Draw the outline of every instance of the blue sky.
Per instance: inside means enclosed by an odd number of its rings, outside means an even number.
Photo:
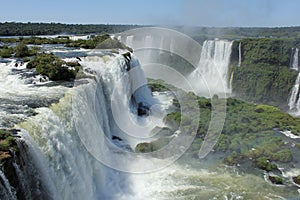
[[[83,1],[67,0],[15,0],[11,1],[1,1],[0,22],[10,21],[23,22],[50,22],[94,24],[142,24],[163,25],[167,26],[176,25],[203,26],[269,26],[300,26],[300,21],[299,17],[300,9],[300,0],[87,0]]]

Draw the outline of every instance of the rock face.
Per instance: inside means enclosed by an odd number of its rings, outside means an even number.
[[[148,143],[144,142],[146,143],[141,143],[136,146],[135,151],[135,152],[142,153],[146,153],[153,152],[154,150],[153,144],[149,143]]]
[[[137,112],[138,116],[149,116],[150,113],[150,109],[149,108],[145,103],[141,102],[139,103],[138,104]]]
[[[15,154],[11,158],[5,159],[2,163],[2,168],[6,178],[9,182],[9,184],[16,195],[17,199],[51,199],[51,195],[47,188],[46,184],[43,180],[43,178],[39,172],[37,167],[32,160],[32,159],[28,154],[26,144],[20,143],[20,146],[22,146],[21,151]],[[1,197],[0,195],[0,199],[2,199]]]
[[[296,183],[298,185],[300,185],[300,175],[292,178],[295,184]]]

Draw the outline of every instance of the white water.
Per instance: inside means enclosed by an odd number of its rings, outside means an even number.
[[[242,46],[240,41],[239,46],[239,59],[238,66],[240,67],[242,63]]]
[[[58,104],[54,104],[49,108],[44,107],[36,109],[37,115],[18,125],[23,129],[20,134],[29,147],[28,152],[38,170],[38,175],[46,186],[49,194],[50,199],[130,199],[134,200],[147,199],[219,199],[236,199],[242,197],[246,199],[257,199],[263,195],[271,199],[272,193],[284,194],[285,191],[278,191],[266,184],[262,178],[250,175],[242,176],[232,173],[228,173],[223,170],[217,171],[203,170],[197,159],[197,169],[189,169],[187,164],[173,164],[160,171],[160,164],[170,165],[167,161],[145,156],[131,154],[130,150],[139,141],[146,141],[152,129],[156,126],[163,126],[162,119],[165,113],[161,112],[159,102],[152,97],[148,89],[143,86],[145,79],[143,74],[139,67],[139,62],[133,57],[130,62],[131,67],[136,70],[126,72],[126,61],[123,57],[105,56],[103,57],[90,57],[82,58],[82,66],[90,72],[95,75],[95,79],[89,79],[87,84],[78,85],[74,88],[68,89],[61,87],[41,87],[38,92],[18,80],[10,83],[16,83],[14,92],[18,92],[18,88],[25,96],[28,89],[28,95],[21,98],[33,97],[41,95],[55,96],[63,91],[66,95],[62,98]],[[149,117],[136,117],[135,105],[130,98],[132,93],[137,102],[146,102],[151,108],[151,113]],[[124,141],[111,141],[112,135],[120,137]],[[122,171],[137,172],[138,174],[123,173]],[[151,169],[158,170],[150,174]],[[139,90],[135,89],[142,84]],[[5,91],[9,95],[9,90]],[[206,163],[205,159],[202,163]]]
[[[220,40],[208,40],[203,43],[200,60],[197,68],[190,76],[194,86],[198,92],[198,94],[209,97],[215,94],[222,95],[231,93],[231,87],[228,78],[228,70],[230,62],[230,58],[232,49],[232,41]]]
[[[293,113],[297,115],[299,113],[300,109],[299,91],[300,79],[300,73],[299,73],[295,82],[295,84],[292,89],[291,94],[288,101],[289,110]]]
[[[125,44],[130,47],[133,47],[133,42],[134,36],[127,36],[126,39]]]
[[[20,133],[29,147],[29,151],[41,173],[51,196],[55,199],[132,199],[151,198],[134,190],[138,187],[129,174],[123,173],[117,170],[142,172],[155,168],[165,160],[153,159],[146,159],[141,156],[138,157],[130,152],[135,146],[137,142],[145,141],[153,128],[164,125],[162,119],[166,113],[161,112],[159,101],[153,98],[148,88],[144,85],[146,81],[137,60],[132,56],[130,63],[132,70],[126,71],[126,60],[121,55],[116,58],[112,57],[100,58],[91,57],[83,58],[82,66],[96,72],[95,80],[91,79],[88,84],[80,85],[68,91],[63,99],[49,108],[36,108],[37,115],[18,125],[24,130]],[[142,102],[149,106],[151,115],[147,118],[136,116],[135,103],[131,101],[132,94],[137,103]],[[118,136],[122,141],[112,140],[112,136]]]
[[[298,67],[299,65],[299,60],[298,62],[299,56],[299,50],[300,49],[296,48],[295,47],[294,52],[292,59],[292,62],[291,69],[299,71]]]
[[[299,73],[296,80],[291,92],[288,102],[289,109],[291,113],[291,114],[295,115],[299,115],[300,113],[300,100],[299,95],[300,77],[300,73]],[[296,49],[293,49],[292,61],[291,65],[291,69],[298,71],[299,71],[298,66],[298,60],[299,52],[298,48],[294,48]]]
[[[57,99],[63,96],[67,89],[68,88],[60,86],[46,87],[37,87],[50,82],[40,82],[43,78],[33,75],[33,73],[25,70],[26,66],[26,62],[23,66],[15,67],[16,61],[12,61],[9,63],[0,63],[0,99],[1,103],[0,108],[0,112],[1,116],[0,121],[0,128],[6,128],[12,126],[22,120],[28,119],[26,118],[34,113],[34,111],[31,107],[48,104],[54,100],[52,99]]]

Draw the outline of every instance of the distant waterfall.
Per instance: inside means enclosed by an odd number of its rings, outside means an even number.
[[[291,61],[292,59],[291,65],[291,69],[299,71],[297,70],[299,70],[298,65],[299,67],[299,60],[298,62],[299,58],[299,50],[298,48],[294,48],[292,52],[293,52],[292,58]]]
[[[299,114],[300,108],[300,95],[299,91],[300,83],[300,71],[299,73],[296,80],[290,95],[288,102],[289,110],[293,113],[297,115]],[[291,63],[290,68],[293,70],[299,71],[299,67],[298,66],[299,64],[298,59],[299,53],[299,49],[297,48],[293,48],[292,50]]]
[[[293,88],[289,99],[288,104],[290,111],[295,112],[296,112],[300,111],[300,101],[299,94],[300,78],[300,73],[299,73],[296,80],[295,84]]]
[[[133,46],[133,42],[134,36],[127,36],[126,39],[125,44],[130,47],[132,47]]]
[[[238,66],[240,67],[242,63],[242,46],[240,41],[239,46],[239,59]]]
[[[188,73],[183,73],[187,74],[194,70],[195,66],[197,66],[199,61],[200,54],[202,46],[198,42],[191,38],[186,35],[176,31],[163,28],[155,27],[150,27],[146,28],[142,28],[128,31],[120,34],[118,38],[121,42],[128,46],[132,48],[135,54],[141,63],[144,70],[145,65],[157,63],[177,69],[173,66],[177,64],[182,68],[186,67],[181,64],[180,60],[184,60],[186,63],[188,62],[190,66],[188,66]]]
[[[230,93],[230,82],[228,79],[228,71],[230,62],[230,58],[232,50],[232,46],[233,42],[224,40],[208,40],[203,43],[200,60],[197,69],[189,76],[193,80],[194,86],[198,91],[200,95],[208,96],[212,96],[214,94],[222,95]]]

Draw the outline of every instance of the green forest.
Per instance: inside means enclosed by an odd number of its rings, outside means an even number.
[[[72,24],[50,23],[35,23],[27,22],[29,23],[8,22],[0,23],[0,36],[22,36],[45,35],[69,34],[95,34],[112,33],[116,33],[125,31],[131,29],[141,27],[137,25],[126,25],[92,24]]]

